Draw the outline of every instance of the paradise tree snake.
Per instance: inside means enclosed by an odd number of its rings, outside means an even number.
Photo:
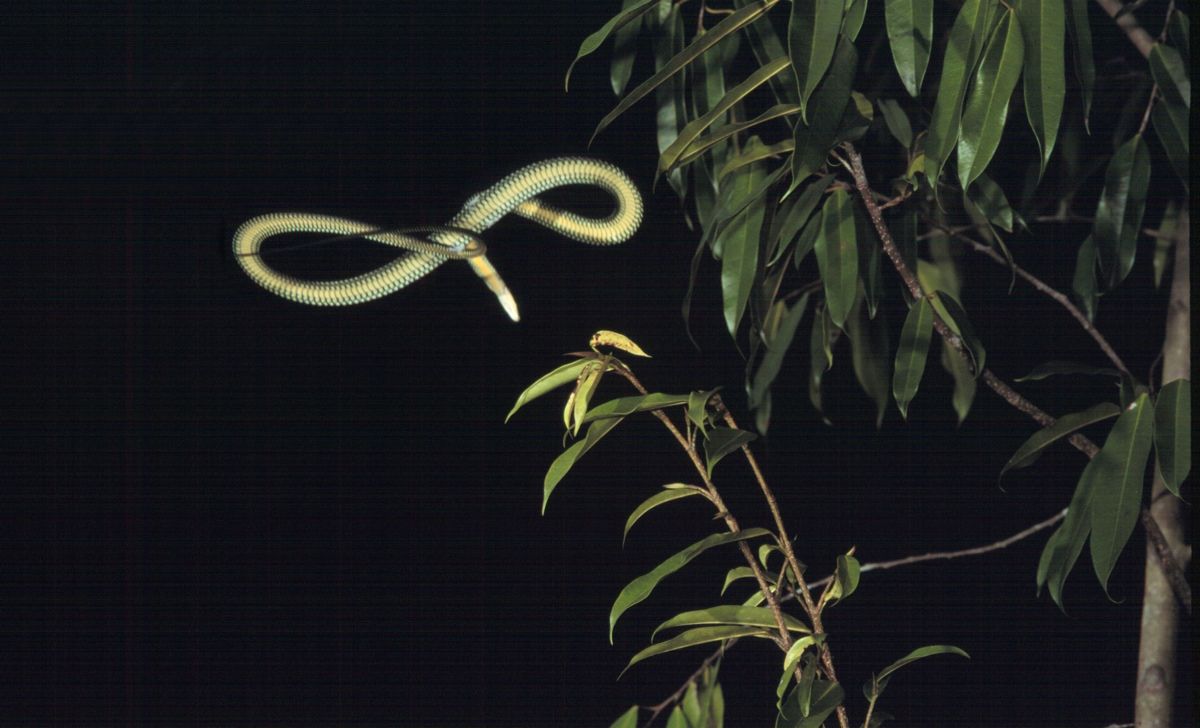
[[[310,305],[335,306],[353,305],[381,297],[408,286],[450,259],[464,259],[497,297],[512,321],[520,320],[516,301],[486,255],[478,235],[510,212],[535,221],[569,238],[592,245],[613,245],[627,240],[638,229],[644,211],[641,197],[631,180],[617,167],[597,160],[563,156],[528,165],[470,199],[445,227],[430,228],[424,239],[397,232],[380,231],[364,223],[328,215],[291,212],[265,214],[246,221],[234,232],[233,245],[237,260],[253,281],[279,296]],[[288,232],[357,236],[405,249],[403,256],[378,268],[356,276],[338,280],[304,280],[278,272],[265,263],[259,251],[265,239]],[[600,220],[553,207],[536,197],[550,189],[569,185],[597,186],[609,193],[616,202],[615,212]]]

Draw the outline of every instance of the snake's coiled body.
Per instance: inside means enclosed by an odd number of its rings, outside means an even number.
[[[233,238],[234,253],[245,271],[258,284],[281,297],[312,305],[335,306],[356,304],[382,297],[409,285],[450,259],[465,259],[499,299],[514,322],[519,319],[515,301],[476,238],[463,232],[443,231],[429,233],[427,240],[393,232],[378,232],[371,225],[329,215],[289,212],[268,214],[252,218],[237,228]],[[535,221],[569,238],[593,245],[613,245],[627,240],[639,228],[643,212],[642,200],[634,184],[621,170],[610,164],[586,158],[563,157],[532,164],[511,174],[483,192],[471,198],[446,226],[480,234],[510,212]],[[301,232],[335,235],[354,235],[402,248],[406,251],[400,258],[371,271],[347,279],[322,281],[300,279],[280,273],[267,265],[259,253],[263,241],[276,235]],[[600,186],[614,198],[617,209],[605,219],[594,219],[550,206],[536,197],[552,188],[570,185]]]

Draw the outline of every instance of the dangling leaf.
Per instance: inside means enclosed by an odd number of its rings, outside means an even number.
[[[847,319],[845,330],[850,341],[853,371],[860,386],[876,405],[876,427],[880,427],[889,403],[891,374],[889,367],[891,359],[889,333],[886,320],[881,316],[873,320],[869,318],[864,299],[860,296]]]
[[[1190,379],[1177,379],[1163,386],[1155,400],[1155,419],[1154,440],[1159,468],[1166,487],[1176,496],[1180,496],[1180,486],[1189,473],[1191,464],[1191,434]]]
[[[550,466],[544,479],[544,491],[541,511],[543,516],[550,496],[558,484],[580,458],[610,431],[624,419],[620,417],[615,417],[598,420],[590,425],[583,439],[574,443],[555,459]]]
[[[611,724],[609,728],[637,728],[637,724],[639,707],[634,705]]]
[[[753,165],[739,171],[729,183],[731,201],[748,201],[746,209],[730,222],[726,228],[718,234],[715,249],[720,251],[722,263],[721,280],[725,319],[728,331],[735,337],[754,286],[758,265],[762,228],[765,211],[764,193],[766,185],[765,176],[759,165]]]
[[[623,533],[622,545],[633,526],[648,512],[659,506],[672,501],[699,495],[706,496],[706,492],[695,486],[679,484],[683,487],[665,489],[656,493],[645,500],[636,507],[626,521]]]
[[[1120,147],[1110,160],[1105,179],[1105,186],[1096,210],[1092,233],[1101,270],[1106,274],[1107,288],[1111,289],[1123,281],[1132,268],[1149,186],[1151,167],[1149,149],[1139,133]]]
[[[645,1],[623,10],[590,35],[581,43],[576,56],[568,68],[564,80],[564,90],[569,90],[569,82],[572,71],[576,63],[584,57],[596,51],[604,42],[610,34],[627,24],[639,18],[656,4],[659,0],[645,0]]]
[[[1088,236],[1083,242],[1078,250],[1072,286],[1072,292],[1089,322],[1094,322],[1099,295],[1097,288],[1097,270],[1098,264],[1096,247],[1092,236]]]
[[[896,101],[892,99],[879,99],[878,104],[884,118],[885,124],[894,138],[905,148],[911,148],[913,140],[913,135],[910,122],[907,115]]]
[[[677,75],[672,77],[656,90],[657,151],[661,154],[675,141],[681,129],[687,122],[687,107],[685,97],[686,84],[683,76]],[[660,3],[658,13],[659,31],[653,34],[653,47],[656,71],[660,70],[674,56],[684,49],[684,31],[682,15],[679,6],[669,3]],[[685,170],[673,170],[667,174],[668,182],[682,203],[686,196],[687,179]]]
[[[792,161],[792,184],[785,196],[791,192],[824,164],[829,151],[836,141],[838,129],[850,97],[852,84],[857,70],[858,56],[854,44],[843,36],[839,36],[829,71],[813,93],[807,108],[807,121],[797,121],[794,131],[795,144]]]
[[[648,354],[638,345],[626,336],[617,332],[606,330],[599,330],[592,335],[589,344],[594,351],[600,346],[608,346],[639,357],[650,358]]]
[[[1087,9],[1091,3],[1087,0],[1065,0],[1065,7],[1068,33],[1073,43],[1073,59],[1076,76],[1080,84],[1083,106],[1083,115],[1085,127],[1089,126],[1089,120],[1095,81],[1095,66],[1092,45],[1091,27]]]
[[[972,406],[977,389],[977,380],[968,363],[955,351],[943,341],[940,361],[943,367],[951,376],[954,382],[952,397],[952,405],[956,413],[960,425],[966,418]]]
[[[817,237],[814,246],[825,292],[827,305],[831,320],[840,328],[844,326],[857,295],[858,273],[858,257],[853,205],[853,200],[847,190],[839,189],[831,193],[822,209],[823,234]]]
[[[1091,510],[1091,555],[1096,575],[1107,593],[1108,580],[1119,556],[1136,525],[1143,499],[1146,465],[1152,444],[1154,415],[1152,406],[1147,395],[1142,393],[1119,417],[1100,452],[1092,461],[1095,465],[1095,482]]]
[[[708,434],[708,438],[704,443],[706,458],[706,467],[710,478],[715,466],[721,459],[755,439],[756,435],[750,432],[726,427],[713,427]]]
[[[834,579],[831,583],[825,596],[826,606],[832,605],[849,597],[857,589],[861,568],[858,560],[849,554],[837,556]]]
[[[752,408],[757,408],[764,400],[782,365],[785,355],[791,346],[797,327],[805,312],[810,294],[805,292],[800,300],[787,310],[782,319],[778,330],[768,344],[767,351],[754,375],[753,382],[750,389],[749,403]]]
[[[1190,185],[1189,169],[1190,161],[1189,110],[1182,104],[1166,98],[1155,104],[1151,112],[1151,118],[1154,129],[1167,154],[1168,160],[1184,185]]]
[[[1071,0],[1018,0],[1017,14],[1024,39],[1025,57],[1024,72],[1024,103],[1028,120],[1041,152],[1039,174],[1043,174],[1055,144],[1065,98],[1065,67],[1063,50],[1065,37],[1066,13],[1064,6]]]
[[[990,162],[999,144],[1007,117],[1009,102],[1023,68],[1025,47],[1021,31],[1012,11],[1005,11],[974,76],[974,81],[962,114],[962,132],[957,148],[958,172],[964,191],[981,174]]]
[[[904,87],[914,99],[919,96],[933,43],[933,0],[885,0],[885,17],[890,47],[894,63]]]
[[[950,645],[928,645],[916,649],[880,671],[877,676],[877,680],[885,680],[898,670],[916,661],[932,656],[942,654],[955,654],[970,659],[970,655],[960,648]]]
[[[1178,50],[1162,43],[1155,43],[1150,52],[1149,61],[1153,77],[1165,99],[1190,108],[1190,80],[1188,70]]]
[[[788,50],[796,81],[803,117],[807,122],[809,101],[830,65],[837,45],[844,11],[844,0],[793,0],[788,27]]]
[[[641,28],[643,18],[641,13],[616,30],[610,74],[611,85],[615,96],[620,97],[629,81],[636,56],[638,34]],[[640,4],[640,0],[623,0],[622,12],[635,8]]]
[[[933,310],[928,300],[922,297],[912,306],[904,322],[896,355],[893,382],[893,394],[902,416],[906,419],[908,405],[916,395],[925,367],[932,335]]]
[[[1055,423],[1038,431],[1019,447],[1003,467],[998,477],[1002,478],[1004,474],[1010,470],[1027,467],[1036,461],[1043,451],[1055,442],[1069,436],[1078,430],[1095,423],[1118,416],[1122,410],[1116,405],[1109,402],[1102,402],[1084,411],[1065,415],[1057,419]]]
[[[822,679],[814,679],[809,689],[809,707],[806,715],[800,708],[800,687],[794,688],[781,705],[775,724],[775,728],[819,728],[843,701],[844,692],[840,684]]]
[[[752,528],[733,533],[721,533],[713,534],[695,543],[665,560],[651,571],[636,578],[623,588],[613,605],[610,615],[610,644],[613,638],[613,630],[619,617],[632,607],[648,598],[661,580],[681,569],[692,560],[709,549],[717,546],[770,535],[770,531],[760,528]]]

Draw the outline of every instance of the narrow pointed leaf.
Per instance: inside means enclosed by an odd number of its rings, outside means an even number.
[[[1023,67],[1025,47],[1020,28],[1012,11],[1005,11],[975,73],[973,85],[967,97],[961,120],[962,130],[957,148],[958,170],[963,189],[967,189],[989,164],[999,144],[1007,117],[1009,103]]]
[[[1186,185],[1190,184],[1189,170],[1190,160],[1189,109],[1182,104],[1168,99],[1164,99],[1156,103],[1151,112],[1151,118],[1155,132],[1166,152],[1170,164],[1182,182]]]
[[[637,728],[637,724],[639,707],[634,705],[611,724],[609,728]]]
[[[1155,420],[1154,439],[1158,464],[1166,487],[1176,496],[1180,496],[1180,485],[1190,472],[1191,460],[1191,431],[1190,380],[1178,379],[1163,386],[1155,400]]]
[[[1047,542],[1040,559],[1037,574],[1037,582],[1039,594],[1042,586],[1047,586],[1053,600],[1064,612],[1063,589],[1066,579],[1080,555],[1091,530],[1091,506],[1095,482],[1095,458],[1085,466],[1074,491],[1064,521]]]
[[[1169,40],[1181,53],[1185,66],[1190,65],[1190,20],[1187,14],[1181,11],[1177,6],[1169,21],[1167,30]]]
[[[1172,47],[1163,43],[1156,43],[1151,50],[1149,61],[1153,77],[1165,99],[1190,108],[1190,80],[1188,70],[1179,51]]]
[[[1066,12],[1063,6],[1071,0],[1018,0],[1017,13],[1024,39],[1025,61],[1023,74],[1024,103],[1028,120],[1036,138],[1041,154],[1040,170],[1043,174],[1055,144],[1065,99],[1065,56],[1063,52],[1066,26]]]
[[[758,266],[761,233],[765,211],[764,198],[766,178],[760,166],[754,165],[737,173],[729,183],[731,201],[748,201],[745,210],[732,220],[717,236],[716,249],[720,251],[722,264],[721,279],[725,319],[730,335],[735,336],[753,289]]]
[[[951,376],[954,382],[952,397],[952,405],[956,413],[959,425],[965,420],[972,406],[977,390],[977,380],[968,363],[955,351],[943,341],[940,361],[943,367]]]
[[[932,335],[933,310],[928,300],[922,297],[909,311],[903,326],[896,356],[893,383],[893,394],[901,414],[907,419],[907,411],[908,405],[916,395],[925,367]]]
[[[533,400],[559,387],[576,382],[580,373],[593,359],[581,358],[570,362],[559,367],[538,379],[521,393],[516,402],[505,418],[505,423],[520,409]]]
[[[760,528],[752,528],[733,533],[721,533],[713,534],[697,542],[668,558],[652,570],[636,578],[623,588],[615,601],[610,613],[610,644],[613,638],[613,630],[620,616],[632,607],[648,598],[658,584],[666,577],[678,571],[699,555],[711,548],[722,545],[770,535],[768,530]]]
[[[860,296],[847,320],[845,330],[850,341],[853,371],[860,386],[876,405],[876,427],[880,426],[890,400],[891,362],[889,333],[886,320],[881,316],[875,319],[869,318],[865,300]]]
[[[1106,592],[1109,578],[1119,556],[1136,526],[1143,499],[1146,465],[1152,444],[1154,413],[1148,395],[1142,394],[1119,417],[1100,452],[1093,460],[1096,464],[1095,490],[1091,507],[1091,555],[1095,572]]]
[[[1010,470],[1027,467],[1037,460],[1047,447],[1082,428],[1120,415],[1121,411],[1118,406],[1110,402],[1103,402],[1080,412],[1064,415],[1056,420],[1054,424],[1039,430],[1017,449],[1000,471],[1000,478]]]
[[[816,239],[814,246],[824,287],[829,314],[833,323],[840,328],[844,326],[857,294],[858,272],[858,256],[855,224],[852,198],[845,189],[837,189],[829,196],[822,210],[823,234]]]
[[[933,0],[885,0],[885,18],[889,42],[894,63],[903,85],[910,95],[915,98],[919,96],[928,63],[933,42]]]
[[[807,307],[810,293],[805,293],[794,305],[788,308],[782,319],[778,330],[769,342],[767,351],[754,375],[749,397],[750,406],[755,409],[763,402],[782,365],[785,355],[790,348],[798,325]]]
[[[907,115],[896,101],[892,99],[879,99],[878,104],[884,118],[885,124],[894,138],[905,148],[911,148],[913,139],[912,128]]]
[[[773,264],[786,254],[789,246],[804,227],[821,201],[821,197],[833,179],[833,175],[825,175],[806,185],[800,194],[793,194],[782,202],[772,224],[771,238],[778,241],[768,265]]]
[[[809,392],[810,401],[818,412],[822,412],[821,382],[824,373],[830,369],[833,363],[832,346],[840,332],[830,319],[827,308],[822,307],[815,316],[810,336],[810,359]]]
[[[544,514],[549,497],[557,486],[577,461],[601,439],[621,422],[623,418],[615,417],[599,420],[591,424],[585,434],[584,438],[574,443],[555,459],[550,466],[544,479],[544,489],[542,507],[542,513]]]
[[[571,400],[573,405],[570,411],[571,416],[565,424],[570,431],[575,437],[584,422],[584,417],[588,410],[592,398],[607,368],[605,364],[599,361],[593,361],[590,366],[586,367],[581,373]]]
[[[707,439],[707,406],[712,396],[720,390],[719,387],[706,391],[693,391],[689,396],[687,410],[687,416]]]
[[[1008,200],[1001,187],[986,174],[980,174],[969,188],[968,193],[969,201],[975,205],[980,213],[985,217],[987,222],[1011,233],[1014,226],[1014,212]]]
[[[1092,236],[1088,236],[1081,245],[1077,253],[1075,270],[1073,275],[1072,292],[1075,299],[1079,304],[1089,322],[1094,321],[1099,296],[1097,278],[1097,270],[1098,266],[1096,246]]]
[[[635,395],[613,399],[589,409],[582,419],[583,424],[598,420],[615,417],[623,417],[633,413],[658,410],[676,406],[687,405],[690,395],[676,395],[660,393],[650,393],[645,395]]]
[[[801,689],[798,685],[782,703],[775,724],[775,728],[819,728],[843,701],[844,691],[840,684],[822,679],[814,679],[806,691],[809,697],[807,714],[802,711],[800,705]]]
[[[788,194],[823,165],[830,149],[836,141],[839,126],[850,97],[852,85],[858,65],[858,55],[853,43],[843,36],[839,36],[833,59],[828,72],[811,96],[806,119],[797,122],[794,131],[795,147],[792,160],[792,186]]]
[[[704,491],[693,485],[680,488],[666,489],[658,492],[646,499],[635,508],[626,521],[623,533],[623,542],[632,528],[642,517],[655,508],[669,502],[699,495],[704,495]]]
[[[1113,368],[1097,367],[1077,362],[1068,361],[1052,360],[1036,366],[1027,374],[1013,380],[1017,382],[1039,381],[1055,375],[1072,374],[1081,374],[1091,376],[1104,376],[1115,377],[1119,376],[1119,372]]]
[[[638,34],[641,28],[643,18],[640,14],[616,30],[610,74],[610,81],[615,96],[620,97],[629,81],[636,56]],[[640,0],[623,0],[622,12],[634,9],[640,4]]]
[[[884,680],[898,670],[916,661],[932,656],[942,654],[955,654],[970,659],[969,655],[960,648],[950,645],[928,645],[914,650],[907,655],[894,662],[879,672],[876,678],[878,680]]]
[[[1110,161],[1106,172],[1104,188],[1096,210],[1092,233],[1095,243],[1101,271],[1107,276],[1107,288],[1112,288],[1123,281],[1133,267],[1149,185],[1151,168],[1149,150],[1140,133],[1130,139],[1119,148]]]
[[[762,142],[756,135],[746,141],[740,153],[728,159],[718,172],[719,183],[723,184],[726,177],[738,170],[753,163],[769,159],[779,159],[794,150],[794,140],[786,139],[769,145]]]
[[[680,53],[674,57],[659,71],[628,93],[624,99],[600,121],[592,136],[592,140],[622,114],[673,75],[721,41],[737,32],[741,28],[757,19],[773,6],[779,0],[764,0],[736,10],[706,32],[698,36]],[[648,7],[657,0],[647,0]]]
[[[645,0],[645,1],[623,10],[608,21],[599,29],[584,39],[579,48],[576,56],[567,69],[564,81],[564,89],[569,91],[569,82],[572,71],[577,62],[584,57],[596,51],[614,31],[633,21],[652,8],[659,0]]]
[[[759,627],[731,626],[700,627],[686,631],[669,640],[649,646],[636,654],[629,662],[624,670],[628,670],[635,665],[651,657],[694,646],[744,637],[755,637],[770,639],[773,634]]]
[[[968,317],[962,307],[954,297],[945,291],[935,291],[935,296],[943,308],[938,314],[944,313],[949,315],[943,317],[948,326],[961,336],[967,350],[971,356],[973,376],[978,377],[985,367],[986,363],[986,351],[978,337],[975,333]]]
[[[699,137],[683,152],[675,164],[676,167],[685,166],[695,161],[707,152],[735,135],[773,120],[799,114],[800,106],[793,104],[778,104],[771,107],[753,119],[747,121],[728,124],[717,127],[713,127],[709,134]]]
[[[724,595],[730,584],[738,580],[750,578],[757,578],[754,572],[749,566],[741,566],[730,569],[727,573],[721,591],[721,595]],[[774,584],[773,579],[767,574],[768,582]]]
[[[660,624],[652,633],[651,640],[655,639],[661,630],[706,625],[726,625],[764,628],[773,631],[777,630],[773,611],[766,607],[752,607],[741,605],[721,605],[705,609],[683,612]],[[784,621],[789,631],[806,634],[811,631],[807,626],[789,615],[784,614]]]
[[[1090,21],[1088,16],[1089,0],[1065,0],[1064,8],[1066,12],[1067,28],[1073,47],[1073,63],[1077,79],[1080,85],[1083,105],[1084,125],[1088,125],[1092,103],[1095,80],[1095,63],[1093,53]]]
[[[866,15],[868,0],[846,0],[845,5],[845,9],[841,29],[842,34],[852,41],[856,40],[863,24]]]
[[[756,435],[750,432],[726,427],[714,427],[709,432],[709,437],[704,443],[707,470],[710,477],[715,466],[721,459],[755,439]]]
[[[936,187],[936,181],[960,138],[962,110],[969,80],[990,27],[992,4],[989,0],[965,0],[949,33],[949,42],[945,52],[938,91],[924,147],[926,175]]]
[[[594,350],[601,346],[610,347],[629,354],[645,358],[652,357],[627,336],[611,330],[599,330],[593,334],[589,342],[590,347]]]
[[[656,114],[657,136],[657,149],[660,154],[674,142],[680,130],[687,123],[687,106],[685,97],[686,81],[682,75],[674,75],[656,90],[657,110]],[[656,71],[660,70],[671,58],[684,49],[684,31],[682,15],[678,6],[670,3],[660,3],[658,10],[658,29],[653,35],[653,48]],[[667,174],[667,181],[681,201],[685,200],[687,189],[687,180],[685,170],[674,170]]]
[[[793,0],[788,26],[788,50],[796,80],[801,105],[806,119],[809,100],[831,64],[838,41],[844,9],[844,0]]]

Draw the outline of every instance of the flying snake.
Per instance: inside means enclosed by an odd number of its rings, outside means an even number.
[[[642,198],[630,179],[617,167],[597,160],[565,156],[538,162],[519,169],[484,191],[471,197],[447,225],[385,232],[364,223],[328,215],[297,212],[270,213],[247,220],[235,232],[232,245],[238,262],[254,282],[282,297],[309,305],[332,306],[352,305],[380,298],[414,283],[448,260],[464,259],[498,299],[512,321],[520,320],[516,300],[488,258],[479,234],[510,213],[532,220],[566,237],[593,245],[614,245],[629,239],[639,227],[643,212]],[[259,252],[264,241],[279,234],[311,233],[364,238],[405,249],[402,256],[367,273],[339,280],[304,280],[281,273],[268,266]],[[570,185],[596,186],[606,191],[616,202],[616,210],[601,220],[553,207],[536,197],[553,188]],[[414,237],[408,232],[426,232],[425,237]]]

